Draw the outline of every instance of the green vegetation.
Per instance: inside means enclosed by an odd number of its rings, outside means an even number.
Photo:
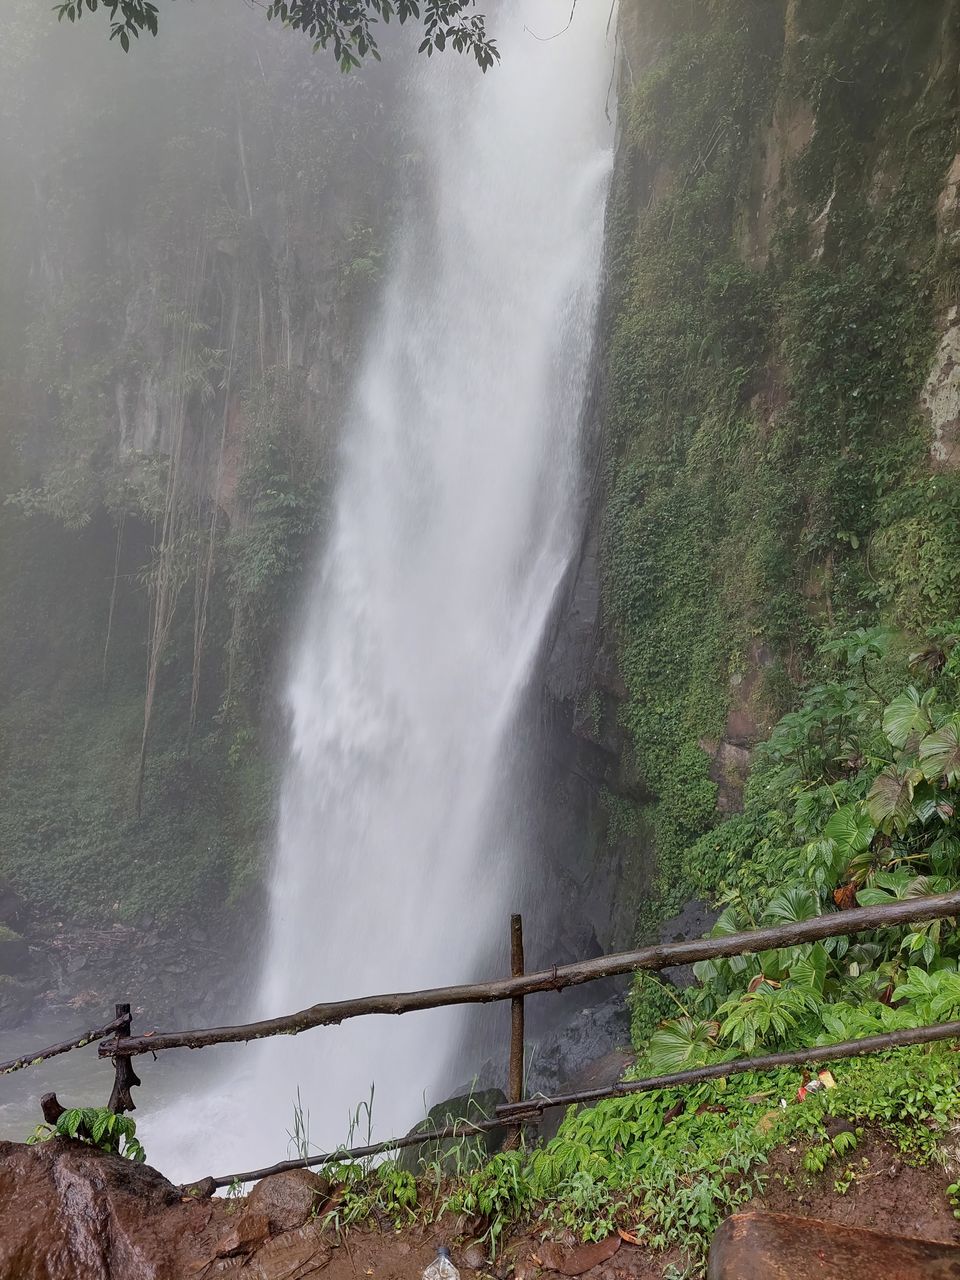
[[[346,79],[284,41],[251,41],[245,13],[226,18],[200,5],[182,29],[175,20],[146,61],[117,60],[86,26],[69,40],[39,23],[30,0],[13,0],[0,53],[6,110],[0,129],[0,162],[10,178],[0,194],[0,591],[0,875],[46,920],[215,920],[259,892],[275,797],[276,677],[291,609],[325,516],[337,407],[364,296],[374,287],[391,208],[391,89],[370,93],[363,72]],[[110,101],[87,93],[87,77],[110,77]],[[342,192],[322,217],[309,216],[323,191]],[[35,165],[46,174],[42,193],[29,176]],[[335,336],[316,316],[335,312]],[[40,255],[50,272],[25,270]]]
[[[688,853],[688,873],[697,890],[725,907],[713,931],[716,936],[746,928],[804,920],[829,911],[948,892],[960,885],[960,662],[956,632],[910,655],[898,653],[884,633],[860,633],[851,644],[829,646],[842,655],[839,679],[810,689],[799,709],[784,717],[762,749],[748,785],[744,812],[702,838]],[[952,925],[938,921],[851,939],[843,938],[696,965],[697,987],[684,994],[684,1016],[667,1021],[637,1046],[652,1071],[670,1071],[760,1048],[799,1047],[950,1019],[960,1005],[960,938]],[[888,701],[874,691],[894,683],[898,665],[905,660],[918,680]],[[867,648],[884,654],[866,660]]]
[[[608,496],[605,517],[605,608],[628,694],[619,711],[633,757],[623,763],[623,789],[639,774],[658,859],[660,884],[641,931],[692,896],[688,848],[719,821],[706,744],[762,739],[807,682],[821,680],[824,642],[880,623],[916,635],[960,613],[960,476],[930,469],[929,426],[919,411],[919,393],[936,344],[937,309],[949,295],[957,266],[957,244],[937,236],[935,204],[955,149],[955,87],[938,69],[938,41],[956,35],[933,2],[906,13],[895,0],[797,8],[797,28],[785,33],[781,7],[762,0],[721,0],[716,4],[642,7],[643,35],[669,41],[664,55],[636,81],[626,106],[628,145],[614,196],[614,319],[610,345]]]
[[[956,148],[956,87],[937,69],[941,49],[957,37],[957,20],[934,2],[905,11],[893,0],[795,7],[787,30],[782,7],[753,0],[722,0],[708,6],[651,4],[635,14],[640,36],[665,41],[665,52],[637,78],[627,104],[627,147],[613,199],[614,314],[609,363],[605,608],[627,691],[619,712],[631,749],[621,768],[624,794],[654,797],[633,804],[651,830],[660,880],[638,923],[641,936],[693,895],[722,907],[717,933],[947,890],[960,884],[957,621],[960,609],[960,475],[932,469],[919,395],[935,349],[940,307],[953,298],[958,248],[936,230],[936,203]],[[862,1126],[881,1129],[917,1161],[935,1158],[936,1139],[958,1114],[951,1050],[935,1047],[836,1065],[837,1087],[795,1101],[800,1074],[785,1072],[688,1091],[611,1100],[567,1120],[555,1141],[523,1165],[530,1199],[565,1195],[559,1183],[537,1177],[579,1170],[604,1208],[575,1214],[580,1232],[625,1227],[658,1246],[681,1245],[695,1266],[720,1218],[755,1191],[773,1148],[802,1138],[808,1174],[836,1165],[838,1194],[855,1176],[841,1167]],[[952,922],[697,965],[698,987],[678,993],[639,977],[631,996],[639,1075],[950,1018],[958,1007],[960,942]],[[739,813],[721,822],[709,753],[725,739],[758,747]],[[829,1115],[851,1121],[840,1133],[823,1127]]]
[[[470,1158],[453,1176],[433,1165],[417,1180],[394,1164],[340,1164],[330,1170],[341,1188],[325,1219],[338,1230],[370,1219],[396,1227],[449,1214],[466,1215],[470,1230],[494,1258],[513,1227],[554,1239],[571,1229],[583,1240],[599,1240],[620,1229],[652,1251],[680,1250],[686,1276],[700,1276],[709,1241],[723,1218],[762,1190],[771,1178],[770,1155],[786,1143],[800,1148],[795,1177],[812,1177],[826,1172],[847,1190],[857,1174],[844,1160],[855,1152],[864,1133],[883,1134],[911,1165],[943,1160],[943,1141],[960,1113],[960,1095],[953,1048],[941,1045],[840,1062],[833,1068],[835,1087],[797,1096],[805,1076],[790,1070],[738,1076],[689,1089],[625,1095],[567,1115],[556,1137],[544,1146],[499,1153],[478,1167]]]
[[[143,1163],[146,1157],[144,1149],[136,1136],[136,1123],[131,1117],[115,1113],[105,1108],[75,1108],[63,1112],[54,1125],[41,1124],[27,1141],[33,1144],[59,1136],[69,1138],[95,1146],[106,1152],[119,1155],[138,1163]]]

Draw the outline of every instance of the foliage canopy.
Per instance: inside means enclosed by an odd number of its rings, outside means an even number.
[[[410,0],[272,0],[266,7],[267,17],[303,33],[314,42],[314,49],[332,47],[336,60],[344,72],[358,66],[363,58],[381,59],[374,29],[378,23],[388,24],[394,17],[401,26],[411,20],[422,22],[424,32],[419,52],[442,52],[449,44],[456,52],[472,54],[483,72],[500,59],[495,40],[487,36],[484,15],[472,11],[476,0]],[[131,38],[139,38],[142,31],[156,36],[159,25],[159,8],[149,0],[65,0],[55,7],[59,20],[77,21],[86,12],[106,11],[110,25],[110,39],[117,39],[124,51],[129,50]]]

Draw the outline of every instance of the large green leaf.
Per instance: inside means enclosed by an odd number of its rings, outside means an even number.
[[[787,887],[772,899],[763,914],[763,922],[773,924],[784,924],[800,922],[813,918],[821,914],[821,906],[818,896],[812,889],[803,885],[795,884]]]
[[[882,724],[885,735],[894,746],[901,749],[914,745],[919,742],[920,738],[931,730],[932,724],[929,708],[936,695],[934,690],[929,690],[921,695],[915,687],[910,686],[906,691],[891,702],[884,712]]]
[[[654,1071],[667,1073],[703,1064],[714,1046],[718,1028],[717,1022],[684,1016],[672,1021],[666,1022],[652,1034],[648,1048],[650,1066]]]
[[[910,897],[923,896],[923,893],[911,893],[911,887],[917,877],[912,877],[908,870],[899,869],[892,872],[877,872],[873,878],[873,883],[866,886],[857,893],[857,903],[862,906],[887,904],[894,900],[904,900]]]
[[[745,927],[734,905],[727,906],[716,921],[708,936],[714,938],[729,936],[742,931]]]
[[[835,811],[825,825],[823,836],[836,842],[838,855],[842,853],[844,862],[870,845],[875,833],[875,827],[869,815],[860,803],[851,803],[843,806]]]
[[[924,738],[919,747],[920,760],[925,776],[930,779],[944,778],[950,784],[960,783],[960,717],[953,717],[938,730]]]
[[[822,943],[818,942],[808,949],[805,954],[799,957],[795,962],[790,972],[791,981],[811,989],[822,996],[824,987],[828,962],[828,955]]]
[[[876,778],[866,798],[866,809],[874,823],[888,832],[894,829],[901,833],[905,830],[912,816],[912,802],[915,784],[921,776],[917,770],[900,771],[894,766],[888,766]]]

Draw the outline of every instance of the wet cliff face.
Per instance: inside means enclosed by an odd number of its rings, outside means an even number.
[[[272,812],[273,683],[300,574],[324,522],[334,425],[394,217],[418,171],[394,125],[399,73],[387,66],[346,77],[291,34],[227,3],[170,16],[164,35],[124,57],[92,23],[60,28],[25,3],[10,6],[1,56],[4,104],[0,159],[7,177],[0,198],[0,484],[0,589],[3,599],[0,723],[4,755],[0,867],[38,919],[180,920],[239,906],[260,885],[260,859]],[[137,758],[147,736],[140,806]]]
[[[21,449],[23,481],[37,488],[51,513],[77,525],[90,518],[99,502],[121,507],[108,482],[135,483],[148,458],[170,456],[185,415],[190,479],[229,510],[235,505],[243,423],[256,393],[286,375],[305,434],[317,438],[336,411],[346,359],[366,290],[377,280],[392,200],[400,201],[389,153],[397,141],[390,118],[395,87],[386,71],[346,78],[290,34],[216,5],[184,22],[174,17],[164,39],[144,45],[136,58],[123,59],[93,30],[62,31],[18,12],[12,26],[23,38],[5,49],[5,88],[14,108],[4,115],[3,162],[14,177],[4,194],[6,376],[21,409],[4,424]],[[60,472],[69,462],[80,473],[69,488]],[[225,414],[228,458],[217,458]]]
[[[621,12],[620,144],[609,218],[606,310],[595,416],[598,430],[595,510],[547,672],[547,699],[561,727],[553,754],[565,763],[555,796],[553,835],[592,885],[610,938],[646,929],[690,895],[694,880],[685,852],[725,814],[738,810],[754,746],[793,702],[798,684],[824,677],[823,644],[842,632],[883,623],[911,636],[960,613],[956,511],[960,490],[956,459],[958,71],[960,14],[953,0],[915,5],[724,1],[709,6],[633,0]]]

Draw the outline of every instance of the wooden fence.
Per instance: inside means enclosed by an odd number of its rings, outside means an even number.
[[[141,1083],[131,1065],[135,1056],[178,1048],[197,1049],[217,1044],[244,1042],[279,1035],[293,1035],[360,1016],[393,1015],[449,1006],[511,1001],[511,1028],[507,1102],[496,1107],[488,1120],[470,1121],[372,1144],[279,1163],[267,1168],[203,1180],[192,1187],[203,1195],[230,1184],[252,1181],[281,1170],[321,1165],[508,1127],[507,1145],[516,1145],[522,1125],[537,1123],[545,1110],[638,1092],[683,1086],[740,1073],[823,1062],[960,1037],[960,1021],[892,1032],[790,1052],[751,1057],[554,1097],[522,1097],[523,1072],[524,998],[535,993],[552,991],[642,970],[654,972],[702,961],[810,943],[827,938],[960,916],[960,892],[889,904],[841,911],[802,921],[718,937],[656,945],[532,973],[524,973],[522,922],[518,915],[511,916],[511,977],[503,979],[317,1004],[295,1013],[241,1025],[132,1035],[130,1004],[117,1004],[113,1021],[93,1031],[0,1065],[0,1075],[18,1070],[99,1040],[98,1056],[114,1060],[115,1078],[108,1108],[116,1112],[134,1110],[131,1088]],[[53,1094],[40,1100],[45,1117],[63,1110]]]

